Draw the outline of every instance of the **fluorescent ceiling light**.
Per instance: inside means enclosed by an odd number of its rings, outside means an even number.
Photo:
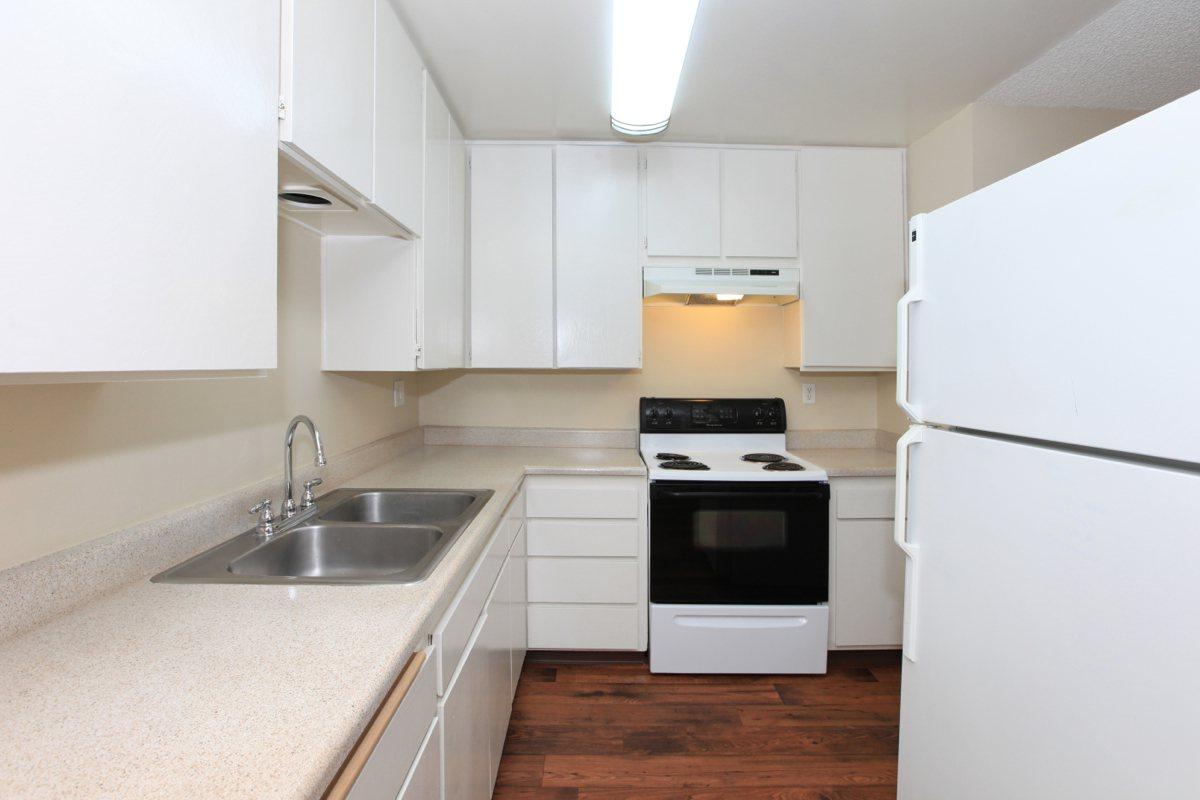
[[[637,136],[660,133],[667,127],[699,0],[613,0],[613,48],[611,122],[613,129],[622,134]]]

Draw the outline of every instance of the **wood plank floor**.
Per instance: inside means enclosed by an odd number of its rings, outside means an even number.
[[[498,800],[756,800],[895,800],[899,707],[900,661],[898,652],[831,653],[829,672],[823,676],[736,676],[652,675],[645,663],[526,662],[518,689],[494,797]]]

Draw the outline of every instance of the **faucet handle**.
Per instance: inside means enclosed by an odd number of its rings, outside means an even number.
[[[301,500],[300,509],[303,510],[310,508],[315,504],[315,497],[312,488],[323,483],[323,479],[318,477],[305,482],[304,489]]]
[[[274,524],[275,518],[272,507],[272,501],[268,498],[263,498],[261,501],[250,509],[248,513],[260,515],[257,527],[258,532],[264,536],[271,536],[275,531]]]

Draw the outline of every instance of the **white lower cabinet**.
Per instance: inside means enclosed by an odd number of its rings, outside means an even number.
[[[836,648],[897,647],[901,645],[905,567],[903,554],[893,543],[893,526],[895,481],[891,478],[864,477],[860,478],[835,478],[832,482],[833,503],[831,526],[834,569],[832,592],[833,620],[831,644]]]
[[[532,476],[526,480],[526,503],[529,556],[527,570],[528,614],[528,646],[535,649],[646,650],[648,640],[646,486],[643,478],[612,476]]]
[[[526,649],[523,510],[524,494],[517,495],[432,636],[439,645],[440,699],[438,703],[442,759],[441,774],[445,800],[485,800],[492,795],[507,732],[516,682],[522,666]]]

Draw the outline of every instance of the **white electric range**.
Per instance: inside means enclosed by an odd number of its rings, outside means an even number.
[[[652,672],[693,673],[825,673],[828,631],[828,545],[829,485],[825,470],[786,451],[786,409],[781,398],[700,400],[641,398],[639,448],[650,474],[650,667]]]

